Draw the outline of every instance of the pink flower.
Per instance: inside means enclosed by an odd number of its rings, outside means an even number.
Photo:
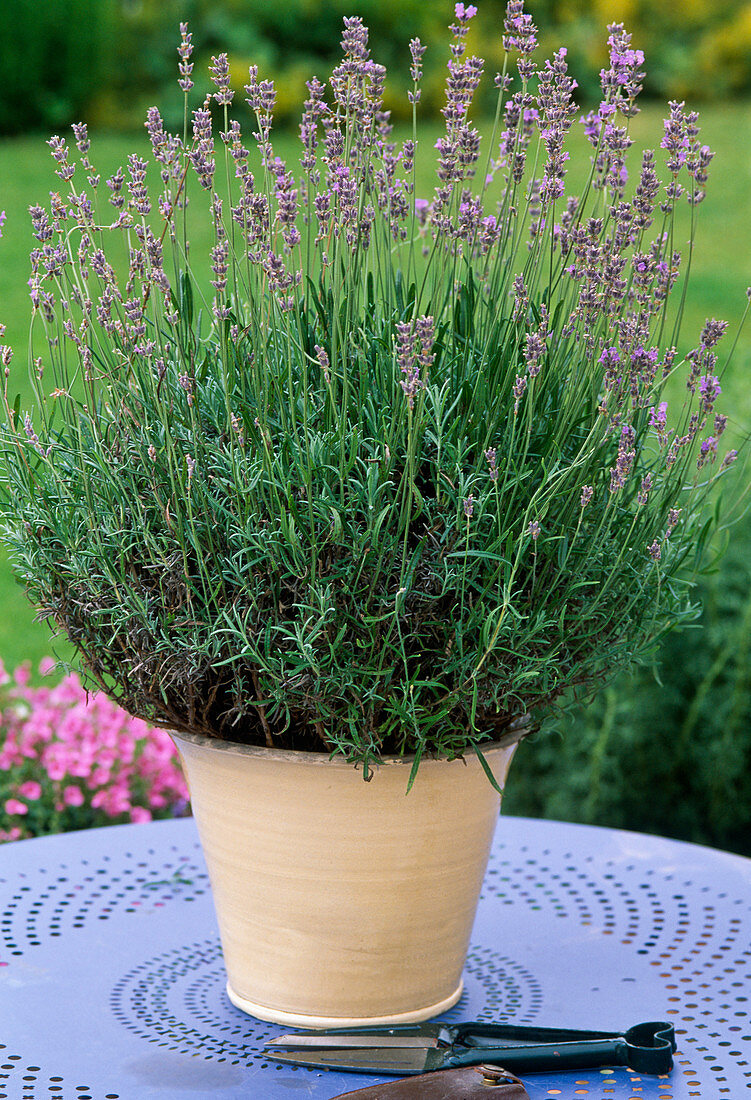
[[[21,687],[27,687],[29,680],[31,671],[28,663],[24,663],[24,664],[16,668],[14,672],[14,679],[17,685]]]
[[[6,814],[27,816],[35,803],[60,814],[62,827],[67,827],[66,811],[82,806],[86,815],[84,824],[103,824],[105,818],[142,822],[167,815],[185,807],[188,795],[175,748],[167,734],[131,717],[100,692],[87,693],[76,675],[65,676],[59,683],[44,687],[30,686],[28,664],[16,671],[12,683],[0,662],[0,683],[10,684],[0,697],[0,722],[3,738],[0,754],[0,772],[8,773],[15,796],[4,803]],[[33,834],[33,826],[7,828],[0,832],[0,842]],[[40,672],[47,676],[55,665],[50,658],[40,663]]]
[[[79,786],[73,785],[69,785],[64,788],[62,793],[64,805],[75,807],[80,806],[84,803],[84,796]]]
[[[39,671],[42,676],[46,676],[52,673],[56,666],[55,660],[50,657],[45,657],[40,662],[39,667]]]
[[[19,786],[18,793],[23,797],[32,801],[36,801],[41,797],[42,791],[41,785],[37,782],[32,780],[28,780]]]
[[[5,801],[4,810],[10,815],[24,815],[28,813],[28,808],[26,804],[14,798],[11,798]]]

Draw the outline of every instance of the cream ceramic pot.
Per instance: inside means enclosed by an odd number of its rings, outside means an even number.
[[[300,1027],[347,1026],[417,1022],[455,1005],[462,991],[462,972],[501,801],[473,752],[463,760],[422,760],[413,788],[406,792],[412,761],[407,758],[386,759],[366,783],[360,770],[326,755],[240,746],[200,736],[172,733],[184,767],[213,892],[228,979],[227,992],[233,1004],[257,1018]],[[515,747],[489,746],[482,751],[502,788]]]

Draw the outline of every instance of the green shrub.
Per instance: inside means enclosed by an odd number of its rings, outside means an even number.
[[[104,79],[116,32],[116,7],[113,0],[46,0],[43,4],[32,0],[14,0],[0,39],[0,133],[11,134],[39,128],[55,129],[65,125],[88,111],[94,93]]]

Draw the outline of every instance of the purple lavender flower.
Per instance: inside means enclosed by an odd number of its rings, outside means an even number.
[[[646,548],[652,560],[659,561],[661,557],[661,545],[659,540],[657,538]]]
[[[307,82],[309,97],[305,100],[299,132],[305,155],[301,158],[301,166],[307,172],[313,171],[316,167],[316,151],[318,143],[318,121],[328,113],[328,107],[324,100],[324,85],[315,77]]]
[[[713,436],[709,436],[701,442],[699,454],[697,461],[697,468],[701,469],[707,462],[714,462],[717,452],[718,443],[717,438]]]
[[[540,133],[547,151],[547,160],[544,168],[541,189],[541,197],[544,205],[561,196],[564,189],[565,165],[570,155],[563,150],[563,143],[578,108],[573,101],[573,92],[577,86],[576,81],[568,76],[565,48],[560,48],[552,60],[546,61],[544,70],[539,73],[538,102],[542,119]]]
[[[37,449],[41,449],[39,437],[33,428],[31,418],[28,412],[24,416],[24,429],[27,436],[32,443]]]
[[[639,505],[646,505],[653,486],[653,479],[651,474],[647,473],[642,478],[639,490],[637,494],[637,501]]]
[[[397,361],[404,376],[400,383],[407,398],[409,409],[413,408],[417,391],[425,385],[425,380],[434,360],[433,344],[435,336],[433,318],[429,316],[422,316],[413,323],[401,322],[397,324]]]
[[[507,51],[516,50],[520,55],[518,66],[519,74],[525,82],[529,79],[534,71],[534,66],[530,58],[537,45],[537,30],[531,16],[523,11],[523,0],[509,0],[506,11],[504,26],[503,49]]]
[[[631,117],[638,111],[633,102],[642,90],[643,72],[639,71],[644,62],[644,53],[640,50],[634,50],[631,46],[631,35],[625,31],[623,24],[613,23],[608,26],[609,36],[608,43],[610,50],[610,69],[600,71],[601,84],[607,103],[617,102],[624,117]]]
[[[618,391],[623,378],[623,367],[618,347],[610,346],[604,348],[599,358],[599,362],[603,368],[603,383],[606,390],[614,390]]]
[[[72,123],[72,127],[77,148],[88,165],[87,153],[90,151],[90,141],[88,135],[88,131],[86,123],[78,122],[80,123]]]
[[[66,183],[74,176],[75,166],[68,163],[68,148],[65,140],[57,136],[53,136],[47,142],[51,150],[52,156],[59,166],[55,174]]]
[[[658,177],[654,167],[654,153],[650,150],[644,150],[640,178],[635,191],[633,202],[633,207],[635,214],[634,224],[637,229],[644,230],[652,224],[653,214],[660,185]]]
[[[581,508],[585,508],[591,501],[594,494],[594,490],[593,486],[583,485],[581,491],[580,504]]]
[[[539,332],[527,332],[525,339],[524,357],[527,365],[527,372],[530,377],[535,377],[540,373],[541,366],[540,362],[546,347],[544,339],[540,337]]]
[[[295,226],[298,210],[298,191],[294,184],[294,177],[288,172],[278,172],[276,179],[275,188],[277,203],[277,210],[276,217],[283,228],[283,237],[288,248],[299,242],[299,234]]]
[[[186,395],[187,403],[189,407],[193,406],[195,397],[195,381],[189,374],[185,373],[178,374],[178,382],[181,388],[185,391]]]
[[[504,107],[504,128],[500,137],[498,161],[491,165],[493,174],[498,168],[509,167],[512,180],[519,183],[523,177],[528,147],[539,117],[539,112],[533,105],[534,99],[527,91],[516,91],[506,103]]]
[[[268,249],[262,261],[262,266],[268,277],[270,287],[280,294],[286,294],[295,282],[295,277],[291,272],[287,271],[283,257]]]
[[[324,348],[316,344],[314,348],[318,362],[324,377],[325,382],[327,386],[331,384],[330,369],[330,362],[328,354]]]
[[[468,497],[464,499],[463,504],[464,514],[468,522],[472,518],[474,510],[474,497],[471,492]]]
[[[421,91],[418,86],[422,76],[422,58],[425,52],[426,48],[421,42],[419,38],[413,38],[410,42],[410,50],[412,61],[410,72],[413,81],[414,87],[408,94],[408,99],[410,103],[416,104],[420,99],[421,95]]]
[[[29,207],[29,213],[31,217],[33,235],[38,241],[43,242],[51,240],[53,236],[53,230],[50,224],[47,212],[40,205],[34,205]],[[3,211],[3,221],[5,216]]]
[[[514,277],[513,284],[513,292],[514,298],[513,315],[515,319],[525,316],[529,305],[529,297],[523,274],[519,274]]]
[[[714,375],[704,375],[699,378],[699,392],[705,414],[709,414],[712,410],[717,398],[722,392],[718,377]]]
[[[536,542],[541,532],[542,528],[537,520],[530,521],[526,530],[526,533],[530,535],[535,543]]]
[[[469,22],[477,13],[477,8],[472,5],[466,6],[460,2],[455,4],[455,16],[458,23],[450,25],[449,29],[455,37],[455,41],[451,44],[450,48],[453,56],[457,61],[462,57],[465,51],[465,47],[464,40],[468,32],[468,26]]]
[[[665,446],[668,438],[666,429],[667,419],[667,411],[668,405],[667,400],[659,403],[657,410],[651,406],[649,412],[650,414],[649,423],[655,430],[661,446]]]
[[[628,477],[632,469],[636,453],[634,448],[635,434],[633,427],[625,424],[622,428],[617,457],[615,466],[611,468],[610,492],[615,493],[624,488]]]
[[[415,328],[419,348],[418,355],[418,363],[422,369],[423,379],[426,379],[435,358],[433,347],[435,339],[435,324],[432,316],[424,315],[416,319]]]
[[[211,285],[216,289],[218,293],[222,293],[226,290],[227,280],[229,249],[229,244],[225,236],[212,248],[212,270],[214,277],[211,281]]]
[[[706,145],[698,146],[693,144],[686,162],[686,166],[689,173],[693,178],[700,189],[706,184],[708,176],[707,169],[714,156],[714,152]],[[696,205],[704,196],[703,190],[698,190],[689,201]]]
[[[489,469],[489,476],[492,482],[496,482],[499,476],[499,472],[497,466],[497,448],[488,448],[484,453]]]
[[[414,206],[416,218],[419,226],[424,227],[427,223],[430,205],[428,200],[419,198],[415,200]]]
[[[193,88],[193,82],[190,78],[193,68],[193,64],[189,61],[193,51],[192,40],[192,33],[188,33],[188,23],[180,23],[181,43],[177,51],[180,58],[179,70],[181,77],[178,83],[182,90],[187,94]]]
[[[122,208],[124,204],[124,198],[121,193],[124,182],[124,174],[121,166],[106,182],[111,192],[110,202],[112,206],[118,209]]]
[[[249,69],[249,82],[244,88],[247,95],[247,102],[253,112],[261,116],[270,116],[273,111],[276,95],[273,81],[267,80],[258,82],[258,65],[251,65]]]
[[[136,154],[128,154],[128,164],[130,179],[128,183],[128,188],[131,198],[131,204],[137,213],[143,216],[148,215],[151,211],[151,205],[146,184],[147,162]]]
[[[229,61],[226,52],[212,58],[212,63],[209,69],[212,79],[218,90],[214,95],[216,102],[221,105],[229,105],[232,101],[234,94],[230,87],[230,82]]]
[[[660,147],[668,151],[667,167],[676,176],[686,162],[689,148],[689,138],[687,132],[687,120],[683,102],[670,101],[669,105],[670,111],[669,117],[664,120],[664,132]]]
[[[513,388],[513,395],[515,400],[514,405],[514,414],[517,414],[523,397],[527,387],[527,375],[516,376]]]
[[[206,190],[211,190],[213,182],[215,167],[211,117],[209,109],[209,97],[201,107],[193,113],[193,145],[187,152],[188,159],[196,172],[200,185]]]
[[[686,384],[691,393],[695,392],[697,381],[702,373],[709,375],[716,364],[718,358],[712,349],[717,345],[727,329],[727,322],[712,318],[707,320],[701,332],[699,346],[687,353],[686,359],[691,363],[691,368]]]
[[[334,173],[330,177],[330,189],[337,197],[337,202],[339,213],[338,224],[335,225],[335,234],[339,232],[340,225],[345,229],[346,238],[349,244],[354,244],[357,236],[356,232],[358,209],[358,183],[356,177],[348,166],[341,164],[336,166]]]

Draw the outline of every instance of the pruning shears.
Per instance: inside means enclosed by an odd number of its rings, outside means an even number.
[[[456,1025],[429,1023],[423,1025],[385,1028],[331,1029],[283,1035],[265,1044],[264,1054],[276,1061],[320,1068],[389,1075],[412,1075],[437,1070],[495,1062],[513,1073],[544,1072],[581,1069],[603,1066],[627,1066],[638,1073],[661,1075],[671,1072],[676,1045],[673,1025],[665,1022],[645,1022],[619,1032],[589,1031],[468,1022]]]

